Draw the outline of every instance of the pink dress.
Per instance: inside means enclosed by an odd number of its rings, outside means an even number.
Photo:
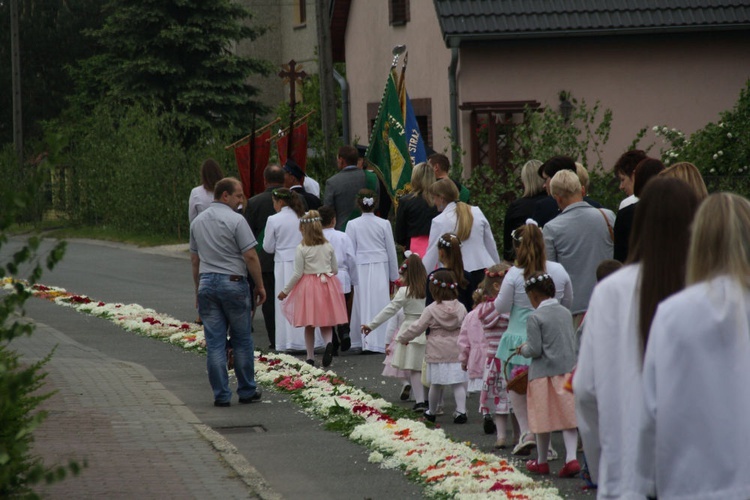
[[[347,323],[348,319],[344,298],[339,280],[334,277],[337,271],[337,264],[333,247],[327,242],[321,245],[311,246],[299,245],[296,250],[294,266],[294,274],[283,290],[289,295],[282,304],[282,313],[294,327],[310,326],[324,327]]]
[[[472,311],[468,312],[462,323],[458,341],[460,352],[460,358],[461,363],[466,363],[469,380],[469,384],[467,390],[469,393],[481,391],[485,361],[485,351],[484,336],[482,324],[479,317],[479,312],[476,307]]]
[[[507,385],[503,375],[502,362],[496,356],[497,349],[503,334],[507,329],[509,321],[508,315],[498,313],[495,309],[494,304],[492,299],[477,306],[483,329],[485,344],[485,362],[482,388],[480,394],[480,414],[508,414],[510,410],[510,405],[507,390]]]

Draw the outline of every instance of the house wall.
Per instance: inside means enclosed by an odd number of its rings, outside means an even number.
[[[260,89],[259,100],[272,110],[266,118],[272,119],[276,116],[273,110],[283,101],[289,101],[289,86],[283,83],[278,75],[282,65],[294,59],[308,75],[317,73],[317,38],[315,0],[298,0],[305,1],[307,20],[305,24],[295,23],[296,0],[281,1],[277,2],[266,0],[237,0],[254,14],[250,24],[254,28],[265,27],[265,33],[253,41],[242,42],[236,49],[239,54],[267,61],[271,70],[268,76],[252,76],[248,82]]]
[[[389,26],[388,1],[358,0],[351,3],[345,40],[346,56],[346,76],[350,86],[352,140],[362,144],[369,144],[368,103],[380,103],[393,56],[391,51],[395,45],[405,44],[408,52],[408,62],[406,74],[407,90],[412,101],[419,99],[429,99],[431,104],[432,146],[437,152],[449,147],[450,141],[444,129],[449,126],[448,77],[448,66],[450,62],[450,51],[445,47],[432,0],[410,0],[410,21],[402,26]]]
[[[613,109],[613,119],[610,139],[604,151],[604,164],[609,169],[643,126],[665,125],[679,129],[689,134],[718,119],[719,112],[732,108],[750,75],[750,32],[736,33],[720,31],[702,34],[670,34],[646,36],[593,37],[466,44],[460,48],[459,103],[477,101],[539,100],[543,105],[558,107],[560,90],[570,91],[576,99],[585,99],[590,106],[600,99],[602,107]],[[469,112],[461,112],[462,143],[467,151],[469,143]],[[642,146],[658,141],[651,154],[658,154],[661,141],[649,133]]]

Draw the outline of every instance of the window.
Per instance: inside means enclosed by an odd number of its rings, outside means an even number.
[[[536,109],[540,108],[540,103],[536,101],[502,101],[500,102],[479,102],[465,103],[460,106],[460,110],[471,111],[470,119],[471,131],[471,166],[488,165],[497,173],[501,173],[514,166],[514,154],[519,151],[520,145],[516,132],[516,126],[523,122],[525,108]]]
[[[404,25],[410,21],[410,15],[409,0],[389,0],[389,22],[391,25],[398,26]]]
[[[306,25],[306,0],[294,0],[294,23],[295,27],[302,27]]]

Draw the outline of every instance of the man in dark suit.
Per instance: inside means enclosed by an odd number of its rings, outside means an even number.
[[[276,213],[273,205],[272,194],[273,189],[284,187],[284,170],[277,165],[269,165],[264,171],[265,191],[249,198],[244,215],[250,227],[258,242],[257,248],[262,274],[263,285],[269,297],[275,297],[274,260],[274,255],[266,253],[263,249],[263,240],[267,219]],[[267,300],[262,307],[262,311],[271,349],[275,349],[275,315],[274,300]]]
[[[337,164],[340,171],[326,181],[324,204],[333,206],[336,212],[336,229],[343,231],[348,221],[359,213],[356,209],[355,199],[358,191],[368,186],[365,172],[357,166],[359,156],[356,148],[352,146],[341,146],[338,151]],[[376,191],[380,191],[376,185]]]
[[[300,195],[304,201],[306,211],[307,210],[317,210],[321,205],[320,199],[316,196],[306,191],[303,185],[305,174],[296,162],[292,159],[288,159],[283,168],[285,175],[284,186]]]

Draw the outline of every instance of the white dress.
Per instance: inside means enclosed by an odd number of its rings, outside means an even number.
[[[347,234],[333,228],[328,228],[323,230],[324,237],[330,242],[334,249],[338,265],[338,274],[335,276],[339,279],[343,293],[346,294],[350,292],[353,286],[357,286],[358,282],[357,275],[356,262],[353,243]]]
[[[403,286],[399,288],[391,302],[366,325],[374,330],[401,311],[403,311],[403,319],[397,331],[405,331],[414,322],[419,319],[425,307],[425,299],[411,298],[407,296],[407,287]],[[393,367],[403,370],[421,371],[424,358],[426,335],[422,333],[406,345],[396,342],[393,347],[394,351],[391,361]],[[394,336],[398,333],[394,331]]]
[[[467,240],[462,242],[461,249],[463,263],[465,271],[470,272],[488,268],[501,261],[489,223],[479,207],[471,206],[471,212],[473,216],[473,222],[470,236]],[[432,220],[427,251],[422,261],[428,273],[434,270],[438,263],[438,257],[437,244],[439,237],[446,233],[456,233],[457,225],[456,202],[450,202],[443,211]]]
[[[743,500],[750,498],[750,365],[750,292],[729,276],[721,276],[710,281],[696,284],[665,300],[658,307],[650,332],[643,369],[644,408],[636,437],[636,470],[641,492],[659,498]]]
[[[268,300],[274,300],[274,306],[276,325],[276,349],[280,351],[305,350],[304,328],[296,328],[291,325],[282,311],[282,303],[276,298],[294,274],[294,260],[297,247],[302,242],[302,235],[299,229],[299,219],[296,214],[291,208],[285,206],[277,213],[269,217],[266,224],[263,245],[263,250],[274,255],[274,266],[275,288],[273,297],[268,297]],[[316,347],[323,346],[322,338],[316,335]]]
[[[194,187],[191,191],[189,199],[189,221],[192,222],[195,217],[209,206],[213,201],[214,197],[214,193],[205,189],[202,184],[201,186]]]
[[[627,266],[601,281],[594,289],[583,325],[583,332],[577,366],[573,381],[578,426],[592,479],[598,485],[597,498],[621,498],[634,490],[635,440],[639,410],[642,403],[641,372],[642,357],[638,330],[640,293],[639,286],[641,267],[636,264]]]
[[[386,324],[374,329],[366,338],[360,333],[361,325],[372,318],[390,303],[390,283],[398,278],[398,266],[394,240],[390,223],[370,213],[363,213],[361,217],[352,220],[347,224],[346,233],[351,239],[354,246],[359,286],[355,289],[351,323],[350,322],[352,348],[385,353]]]

